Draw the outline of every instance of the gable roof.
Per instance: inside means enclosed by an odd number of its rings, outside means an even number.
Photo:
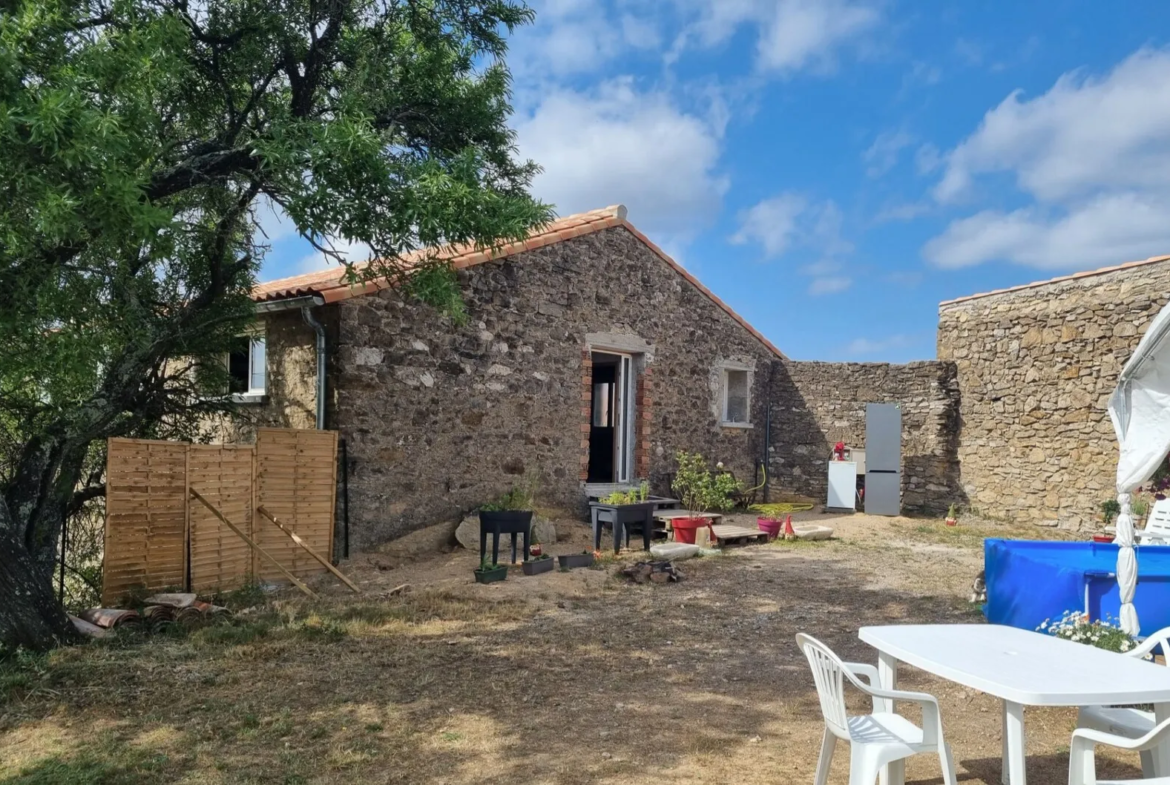
[[[1043,286],[1116,272],[1170,260],[1170,255],[1164,255],[1102,268],[1086,271],[997,290],[965,296],[941,302],[940,307],[958,304],[974,300]]]
[[[622,204],[560,218],[534,230],[524,239],[481,250],[469,245],[444,246],[434,256],[449,262],[454,269],[465,269],[490,261],[495,261],[563,241],[617,227],[625,229],[778,357],[786,360],[784,354],[758,331],[655,244],[626,220],[627,210]],[[333,267],[322,271],[260,283],[252,290],[252,298],[257,302],[268,302],[309,295],[319,295],[327,304],[375,292],[393,285],[384,278],[352,286],[343,279],[343,270]],[[404,255],[403,261],[408,267],[427,258],[427,253],[421,250]]]

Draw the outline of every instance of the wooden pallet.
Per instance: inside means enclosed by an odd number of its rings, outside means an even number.
[[[721,543],[732,541],[758,540],[766,542],[766,532],[746,528],[732,525],[713,525],[712,528],[717,541]]]
[[[671,509],[661,509],[654,512],[654,520],[663,523],[670,529],[672,520],[679,518],[692,518],[699,517],[707,519],[713,524],[717,524],[722,521],[723,515],[716,513],[693,513],[687,510]]]

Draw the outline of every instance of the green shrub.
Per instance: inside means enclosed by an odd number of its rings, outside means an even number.
[[[714,473],[710,471],[704,458],[700,453],[677,452],[678,471],[672,484],[672,489],[678,496],[686,509],[693,512],[720,511],[732,509],[736,503],[736,497],[741,491],[741,484],[730,473],[723,470],[720,463]]]

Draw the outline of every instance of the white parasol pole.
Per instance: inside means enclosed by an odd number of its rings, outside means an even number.
[[[1117,520],[1114,543],[1119,546],[1116,571],[1120,594],[1120,624],[1123,631],[1132,636],[1136,636],[1141,628],[1133,601],[1137,580],[1137,572],[1136,555],[1134,547],[1134,529],[1130,503],[1131,499],[1129,492],[1120,492],[1117,497],[1120,505],[1120,513]]]

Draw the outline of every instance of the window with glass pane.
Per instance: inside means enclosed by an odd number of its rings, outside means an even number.
[[[250,340],[245,336],[237,336],[232,342],[231,350],[228,355],[227,362],[229,377],[229,392],[235,394],[245,393],[249,390],[250,376]]]
[[[233,342],[227,358],[229,381],[228,392],[234,394],[263,393],[265,389],[266,369],[266,343],[263,337],[238,336]]]
[[[749,373],[744,370],[727,370],[725,378],[725,395],[724,418],[725,422],[740,423],[748,423],[748,417]]]
[[[250,373],[250,392],[264,392],[266,379],[266,342],[264,338],[253,338],[251,342]]]

